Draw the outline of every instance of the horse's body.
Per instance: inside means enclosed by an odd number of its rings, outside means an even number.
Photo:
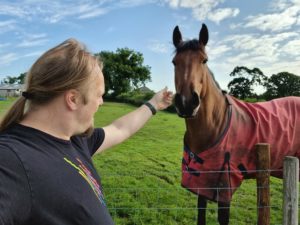
[[[184,117],[186,122],[186,132],[184,138],[184,155],[182,163],[182,185],[199,196],[198,201],[199,212],[198,224],[205,224],[205,216],[206,198],[219,203],[219,224],[229,224],[229,208],[232,195],[239,186],[244,178],[255,177],[256,161],[254,150],[255,144],[263,142],[269,143],[271,147],[271,175],[282,178],[283,157],[287,155],[299,157],[300,153],[300,111],[300,97],[289,97],[262,103],[246,103],[225,94],[221,91],[211,74],[206,64],[207,58],[205,51],[205,46],[208,40],[208,29],[203,25],[198,39],[183,43],[178,26],[173,31],[173,42],[176,48],[176,54],[173,61],[175,68],[175,85],[176,89],[175,104],[179,116]]]
[[[197,154],[191,154],[191,152],[196,152],[196,149],[190,149],[187,143],[184,152],[182,185],[195,193],[203,196],[210,200],[227,203],[231,200],[232,194],[240,185],[244,178],[252,178],[255,176],[256,164],[256,154],[253,147],[258,142],[270,143],[271,155],[270,163],[271,175],[282,178],[283,159],[285,155],[300,157],[300,118],[297,114],[300,110],[300,98],[290,97],[278,99],[268,102],[251,104],[240,101],[230,96],[226,96],[228,102],[228,122],[219,140],[210,147]],[[198,173],[192,171],[203,171]],[[202,129],[200,124],[199,129]]]

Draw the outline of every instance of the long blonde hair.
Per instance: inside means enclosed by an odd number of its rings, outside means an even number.
[[[0,124],[0,132],[5,130],[15,123],[20,122],[24,117],[26,101],[29,100],[29,107],[32,105],[41,105],[46,104],[64,92],[71,89],[77,89],[84,95],[84,89],[93,70],[93,69],[97,64],[102,69],[102,64],[98,58],[87,52],[86,47],[75,39],[69,39],[44,53],[32,66],[26,76],[26,89],[24,94],[18,98],[4,116]]]

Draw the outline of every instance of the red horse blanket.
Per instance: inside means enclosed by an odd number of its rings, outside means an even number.
[[[256,162],[254,147],[256,143],[269,143],[271,154],[271,176],[282,177],[283,160],[284,156],[295,156],[299,158],[300,154],[300,98],[294,97],[288,97],[261,103],[246,103],[238,100],[231,96],[227,96],[230,111],[228,124],[219,141],[211,147],[196,155],[194,154],[192,149],[185,145],[183,154],[182,165],[182,186],[194,193],[205,197],[213,201],[222,202],[226,203],[230,202],[233,194],[240,185],[244,178],[250,178],[255,176]]]

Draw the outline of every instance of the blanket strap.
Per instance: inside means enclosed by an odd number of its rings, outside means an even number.
[[[230,168],[230,154],[229,152],[225,152],[223,165],[222,166],[220,170],[218,178],[215,186],[216,187],[215,191],[214,189],[213,200],[219,201],[216,198],[218,192],[218,188],[217,188],[220,182],[221,178],[223,174],[224,171],[225,173],[225,167],[227,163],[227,170],[229,181],[229,188],[231,196],[232,194],[232,190]]]
[[[204,160],[198,156],[199,155],[193,153],[186,144],[184,147],[184,151],[188,154],[190,159],[193,159],[197,162],[201,164],[205,163],[204,162]]]

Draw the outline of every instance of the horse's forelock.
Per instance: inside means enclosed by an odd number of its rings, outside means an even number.
[[[179,53],[187,50],[202,50],[200,49],[204,47],[199,43],[199,40],[193,39],[194,40],[185,41],[181,42],[178,46],[175,51],[177,52],[175,53]]]

